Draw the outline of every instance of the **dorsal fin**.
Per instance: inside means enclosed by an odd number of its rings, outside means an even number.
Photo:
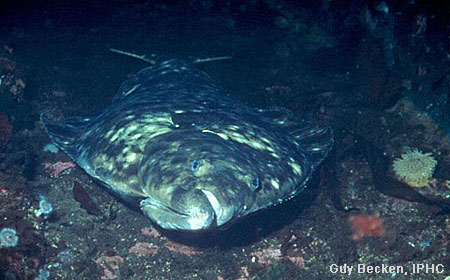
[[[306,152],[307,152],[311,155],[311,159],[314,166],[318,166],[323,160],[327,155],[332,148],[334,141],[333,136],[333,132],[331,128],[327,126],[318,126],[310,124],[305,122],[305,123],[293,125],[289,130],[290,133]]]
[[[267,118],[280,125],[287,124],[291,121],[293,117],[293,113],[289,110],[283,107],[273,106],[266,109],[258,109],[259,112]]]
[[[76,160],[77,156],[76,143],[80,136],[85,130],[91,119],[78,117],[62,121],[56,121],[50,120],[42,113],[40,117],[46,131],[49,136],[54,143],[61,149],[69,155],[72,159]]]
[[[305,151],[309,153],[314,166],[318,166],[327,155],[332,148],[334,142],[332,129],[327,126],[318,126],[302,121],[299,124],[298,120],[293,120],[293,115],[290,110],[282,107],[272,107],[268,109],[258,109],[265,117],[278,125],[285,127]]]
[[[188,90],[195,86],[200,90],[202,86],[210,90],[218,89],[209,76],[193,67],[192,64],[178,59],[169,59],[166,57],[161,56],[154,59],[155,64],[149,67],[143,69],[137,73],[130,79],[124,82],[120,87],[118,92],[113,100],[115,102],[133,94],[137,94],[141,92],[158,92],[166,90]]]

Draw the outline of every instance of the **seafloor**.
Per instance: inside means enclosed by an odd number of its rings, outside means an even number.
[[[448,215],[450,194],[450,115],[449,41],[448,9],[419,1],[404,1],[383,14],[373,4],[332,1],[313,1],[302,3],[255,0],[234,2],[187,1],[182,4],[158,2],[152,4],[126,1],[85,3],[81,1],[65,2],[57,1],[39,5],[26,2],[8,1],[0,6],[0,227],[17,230],[18,244],[0,247],[0,279],[340,279],[447,279],[450,275],[450,219]],[[336,137],[334,156],[325,162],[309,185],[309,190],[290,202],[238,222],[229,229],[196,236],[187,236],[158,231],[147,218],[117,200],[78,167],[60,168],[70,160],[63,152],[52,152],[38,116],[42,111],[56,118],[92,114],[107,106],[122,81],[145,66],[145,62],[110,52],[108,47],[144,54],[155,53],[180,57],[232,56],[232,59],[204,64],[199,67],[218,81],[237,99],[258,108],[281,107],[291,110],[293,117],[333,126]],[[384,173],[377,172],[375,157],[387,159],[390,163],[409,149],[431,153],[438,163],[429,186],[404,190],[391,169]],[[384,270],[371,273],[355,271],[358,265],[403,267],[405,273]],[[43,198],[53,206],[51,214],[37,215]],[[362,224],[359,229],[351,226],[352,216],[360,217]],[[417,203],[417,192],[424,195],[429,203]],[[359,135],[367,141],[365,153],[361,151]],[[344,268],[355,266],[354,271],[332,271],[334,267]],[[339,198],[345,207],[358,209],[346,212],[339,207]],[[379,191],[393,185],[391,196]],[[429,268],[413,274],[413,267]]]

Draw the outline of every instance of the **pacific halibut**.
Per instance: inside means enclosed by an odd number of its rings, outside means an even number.
[[[147,217],[164,229],[173,230],[196,231],[219,227],[262,209],[287,201],[300,193],[314,170],[326,156],[333,144],[332,130],[328,127],[315,126],[302,122],[296,123],[291,120],[288,113],[280,109],[264,110],[254,109],[232,98],[206,74],[198,70],[190,63],[174,59],[157,58],[154,65],[140,71],[132,78],[122,84],[111,105],[93,117],[85,118],[78,117],[60,121],[49,120],[42,114],[41,119],[51,140],[91,176],[97,179],[123,199],[136,204]]]

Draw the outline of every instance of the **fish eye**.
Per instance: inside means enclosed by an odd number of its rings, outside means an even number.
[[[191,170],[193,174],[195,177],[199,177],[203,176],[212,170],[213,168],[209,162],[203,159],[196,159],[192,161],[191,166]]]
[[[253,178],[251,182],[251,187],[252,191],[257,191],[259,189],[260,183],[259,179],[257,176]]]
[[[193,159],[191,166],[191,170],[194,172],[198,170],[200,166],[200,161],[196,159],[194,161]]]

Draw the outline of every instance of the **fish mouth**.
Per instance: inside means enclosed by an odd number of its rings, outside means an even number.
[[[216,220],[216,226],[221,226],[230,221],[234,215],[235,209],[234,207],[225,207],[221,204],[217,198],[211,191],[205,190],[201,189],[203,190],[201,190],[208,200],[209,203],[214,211]]]
[[[178,214],[186,216],[186,224],[185,228],[192,231],[203,230],[207,230],[216,228],[228,222],[232,217],[234,212],[233,209],[224,208],[222,204],[214,193],[208,190],[202,189],[197,189],[193,191],[196,193],[195,198],[190,200],[190,203],[187,207],[187,211],[183,211],[183,213]],[[233,211],[226,211],[231,210]]]
[[[217,218],[216,212],[210,201],[210,197],[205,193],[201,190],[201,199],[197,199],[191,202],[192,204],[187,206],[188,208],[185,214],[186,220],[186,224],[185,229],[192,231],[203,230],[212,228],[216,227],[217,223],[216,224]],[[200,192],[197,193],[200,195]]]
[[[164,229],[171,230],[194,231],[204,230],[215,227],[217,219],[216,212],[210,200],[214,202],[215,196],[211,196],[209,192],[205,193],[201,190],[197,189],[193,189],[177,195],[169,204],[149,197],[141,201],[140,204],[141,211],[149,218]],[[217,208],[217,204],[213,205]]]
[[[170,230],[197,231],[213,229],[226,223],[233,217],[233,209],[224,208],[217,197],[213,192],[203,189],[193,189],[175,198],[170,205],[148,198],[141,201],[140,205],[143,213],[157,224],[164,229]]]
[[[198,189],[194,191],[196,194],[195,199],[191,199],[190,204],[187,208],[187,211],[183,211],[183,213],[178,212],[173,209],[171,210],[175,212],[186,217],[186,228],[193,231],[202,230],[212,229],[217,227],[223,224],[224,212],[222,206],[216,196],[210,191],[202,189]]]
[[[202,189],[201,191],[206,197],[207,198],[210,205],[214,211],[217,226],[221,224],[217,224],[217,220],[223,216],[223,209],[221,205],[216,197],[212,192],[205,190]]]

